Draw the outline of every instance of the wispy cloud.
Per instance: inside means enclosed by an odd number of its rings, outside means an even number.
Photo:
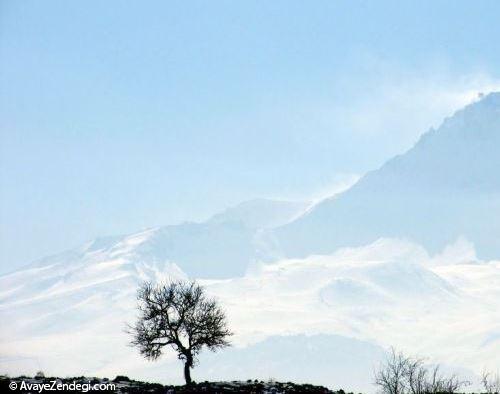
[[[482,95],[495,91],[500,91],[500,79],[495,78],[485,71],[477,71],[464,74],[452,71],[448,66],[441,64],[433,64],[423,69],[409,71],[399,66],[371,58],[362,69],[367,71],[365,75],[361,71],[356,74],[357,78],[339,76],[336,82],[340,88],[347,93],[344,101],[338,100],[323,108],[324,116],[328,116],[333,122],[352,133],[376,136],[389,136],[397,140],[405,140],[408,144],[407,137],[414,140],[431,127],[438,127],[444,118],[451,115],[457,110],[475,101]]]
[[[326,198],[342,193],[350,188],[361,178],[361,174],[345,173],[340,173],[334,175],[329,183],[324,187],[317,190],[312,193],[309,198],[314,204]]]

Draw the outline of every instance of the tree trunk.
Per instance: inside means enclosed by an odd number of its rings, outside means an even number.
[[[187,355],[189,356],[186,356],[186,359],[184,367],[184,375],[186,383],[186,385],[190,385],[192,382],[190,373],[190,369],[192,368],[193,363],[193,359],[191,355]]]

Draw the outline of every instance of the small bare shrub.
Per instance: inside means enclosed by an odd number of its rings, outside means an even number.
[[[486,393],[491,394],[496,394],[500,393],[500,375],[498,372],[494,374],[490,372],[484,371],[482,375],[482,383]]]
[[[427,366],[422,358],[407,356],[391,348],[391,352],[385,362],[375,374],[375,379],[374,383],[380,388],[383,394],[427,394],[458,393],[460,389],[469,384],[469,382],[461,380],[457,375],[445,376],[441,374],[439,365],[432,367]]]

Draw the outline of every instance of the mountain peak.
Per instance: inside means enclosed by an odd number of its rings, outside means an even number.
[[[479,99],[459,110],[449,117],[445,119],[443,123],[439,129],[441,133],[446,133],[450,129],[465,128],[474,129],[469,131],[472,132],[476,129],[483,129],[485,128],[491,131],[493,124],[500,125],[500,92],[494,92],[484,95],[480,94]]]
[[[353,187],[334,199],[328,199],[316,205],[307,213],[293,222],[276,230],[275,235],[288,257],[302,257],[314,253],[327,254],[342,246],[356,246],[369,243],[383,237],[403,237],[424,245],[430,252],[435,252],[462,236],[474,243],[481,258],[494,258],[500,251],[497,240],[500,234],[496,218],[500,215],[500,115],[500,93],[491,93],[464,108],[445,120],[439,128],[423,135],[416,145],[408,151],[388,161],[380,168],[365,175]]]
[[[496,91],[488,93],[487,94],[479,93],[479,96],[480,100],[476,103],[481,103],[484,105],[491,105],[495,106],[500,107],[500,92]]]

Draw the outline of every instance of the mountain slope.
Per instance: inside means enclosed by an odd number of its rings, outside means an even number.
[[[258,260],[269,260],[268,245],[261,242],[260,237],[263,230],[272,226],[286,223],[301,214],[310,204],[302,202],[277,201],[261,199],[245,202],[213,216],[207,221],[198,223],[189,222],[150,229],[129,235],[98,238],[80,247],[55,255],[43,258],[30,265],[30,268],[55,266],[59,269],[73,265],[83,265],[96,262],[120,261],[124,264],[143,263],[151,265],[161,265],[167,262],[174,262],[191,277],[216,278],[228,278],[243,275],[249,264]]]
[[[436,252],[462,235],[474,243],[480,257],[491,258],[500,256],[500,142],[500,93],[494,93],[460,111],[445,121],[439,129],[430,131],[408,152],[389,161],[379,169],[368,174],[349,190],[336,197],[322,201],[298,219],[275,230],[272,235],[273,242],[289,256],[303,256],[330,253],[340,246],[361,245],[372,242],[381,237],[405,237],[421,244],[431,251]]]
[[[247,227],[255,229],[264,229],[276,227],[287,223],[306,210],[310,204],[309,202],[292,201],[283,201],[263,199],[256,199],[241,203],[213,216],[208,222],[213,223],[237,222],[244,223]]]

